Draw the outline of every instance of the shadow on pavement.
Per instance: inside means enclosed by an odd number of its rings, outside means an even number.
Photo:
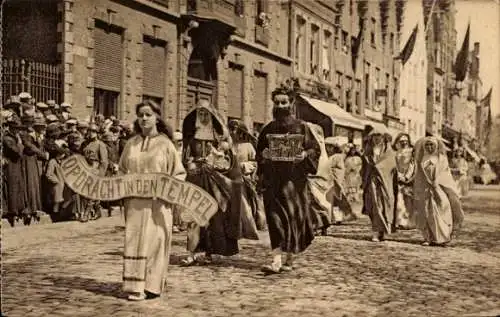
[[[89,278],[85,278],[77,276],[67,277],[63,276],[59,277],[56,276],[52,277],[48,277],[44,280],[50,280],[55,286],[80,290],[82,290],[93,293],[97,295],[101,295],[110,297],[121,298],[126,299],[126,294],[122,290],[122,284],[118,282],[104,282]]]

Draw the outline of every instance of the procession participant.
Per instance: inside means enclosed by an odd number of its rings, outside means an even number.
[[[38,218],[37,212],[42,211],[41,178],[40,180],[41,173],[39,170],[39,165],[38,160],[47,161],[49,157],[48,153],[44,151],[44,149],[38,145],[35,139],[36,134],[33,128],[34,118],[30,116],[21,117],[24,128],[20,134],[23,144],[23,167],[25,172],[25,176],[27,199],[28,208],[30,213],[24,215],[24,223],[28,226],[31,222],[32,218]]]
[[[179,231],[184,231],[185,229],[183,222],[181,218],[180,209],[178,208],[174,208],[173,211],[173,232],[176,233],[181,232]],[[173,133],[173,142],[176,149],[180,157],[182,158],[182,133],[178,130]]]
[[[363,157],[363,166],[362,170],[363,180],[363,213],[370,217],[373,232],[372,241],[378,242],[384,239],[384,235],[391,233],[394,220],[394,196],[393,175],[396,164],[395,155],[383,132],[374,127],[367,135],[365,145],[365,153]]]
[[[405,133],[399,133],[395,139],[393,147],[396,152],[396,178],[395,191],[396,195],[395,200],[395,217],[396,215],[395,224],[396,229],[411,229],[415,228],[415,216],[413,208],[413,184],[415,173],[415,164],[413,156],[413,148],[409,134]]]
[[[165,290],[172,238],[172,205],[158,199],[132,198],[126,198],[124,202],[126,224],[125,233],[123,290],[130,293],[128,300],[140,300],[158,297]],[[184,180],[186,175],[185,170],[173,144],[167,135],[166,125],[162,118],[160,106],[150,100],[146,100],[136,106],[137,119],[134,125],[137,134],[127,142],[119,164],[120,170],[126,173],[165,173],[180,180]]]
[[[66,102],[64,102],[60,105],[61,111],[61,115],[63,119],[65,121],[70,119],[71,115],[71,113],[72,105]]]
[[[23,153],[24,147],[19,132],[22,126],[20,118],[13,112],[2,112],[2,126],[3,130],[2,141],[2,148],[3,146],[2,157],[6,160],[6,164],[3,170],[6,183],[4,189],[6,192],[7,208],[6,217],[10,225],[13,227],[16,221],[21,215],[25,214],[28,206],[27,200],[26,189],[25,174],[23,168]]]
[[[332,185],[326,196],[331,203],[332,215],[332,223],[338,225],[345,221],[357,220],[357,216],[353,212],[352,207],[348,199],[344,189],[345,175],[345,157],[340,138],[334,138],[329,147],[330,148],[329,167],[332,179]]]
[[[348,148],[345,160],[345,182],[346,194],[349,201],[352,206],[360,201],[360,190],[362,183],[361,173],[362,165],[362,161],[360,152],[356,148],[354,144],[350,143],[346,146]]]
[[[32,96],[27,92],[21,92],[19,95],[20,102],[22,103],[26,103],[30,104],[32,100]]]
[[[439,245],[443,246],[450,242],[454,234],[461,226],[463,221],[464,215],[459,197],[458,190],[450,172],[447,158],[445,152],[443,142],[434,137],[426,137],[419,140],[415,146],[415,156],[416,172],[413,190],[414,196],[414,207],[417,218],[417,225],[423,234],[424,240],[423,245]]]
[[[301,120],[295,118],[292,113],[293,91],[284,87],[281,87],[272,92],[272,99],[274,103],[273,114],[274,119],[262,129],[259,136],[257,148],[258,175],[260,179],[263,192],[264,203],[272,250],[272,261],[270,265],[263,266],[262,270],[269,274],[292,270],[293,255],[303,252],[312,242],[314,238],[314,216],[310,209],[307,191],[307,175],[316,173],[320,154],[320,150],[307,124]],[[290,161],[278,161],[279,158],[271,156],[269,139],[274,135],[283,136],[294,134],[302,138],[302,151]],[[282,265],[282,253],[286,253],[285,263]]]
[[[460,147],[455,149],[452,155],[450,167],[453,177],[458,186],[460,196],[463,197],[468,194],[468,173],[469,167],[467,162],[464,156],[465,156],[464,149]]]
[[[240,238],[242,185],[241,174],[237,160],[229,144],[230,140],[229,133],[219,114],[206,100],[200,100],[197,105],[184,119],[182,131],[183,137],[183,161],[188,170],[186,180],[202,188],[217,200],[219,207],[218,211],[210,220],[208,226],[202,228],[193,222],[188,223],[187,238],[187,248],[191,255],[182,261],[182,265],[189,266],[198,263],[209,263],[214,260],[213,255],[231,256],[239,253],[238,238]],[[205,253],[204,260],[198,253]]]
[[[317,173],[313,174],[309,174],[307,183],[309,195],[311,212],[314,217],[315,230],[321,230],[321,235],[326,236],[328,227],[332,224],[332,207],[331,202],[327,200],[327,193],[333,185],[333,181],[328,154],[326,141],[324,138],[323,128],[321,126],[307,122],[309,127],[321,152],[318,161]]]
[[[256,151],[255,149],[257,141],[250,133],[244,123],[240,120],[233,119],[228,123],[231,137],[233,141],[234,151],[237,157],[243,177],[243,195],[244,200],[243,202],[245,207],[244,211],[249,211],[253,221],[249,220],[249,225],[252,229],[246,236],[245,238],[254,239],[257,232],[253,228],[255,225],[255,229],[261,230],[267,227],[265,221],[265,213],[263,209],[263,203],[256,189],[256,176],[255,174],[257,166],[255,159]],[[242,215],[245,219],[246,212],[242,212]]]

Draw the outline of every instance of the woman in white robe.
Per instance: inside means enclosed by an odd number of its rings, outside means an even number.
[[[123,290],[129,293],[129,300],[141,300],[159,297],[164,289],[171,247],[172,231],[172,205],[157,199],[135,197],[124,199],[125,221],[125,236],[124,257]],[[135,124],[136,135],[128,141],[120,158],[120,170],[126,173],[164,173],[181,180],[185,179],[186,173],[176,149],[174,145],[167,135],[167,126],[161,119],[161,111],[159,105],[149,100],[137,105],[136,112],[138,118]]]
[[[451,241],[453,233],[460,228],[463,221],[464,216],[459,197],[458,190],[450,172],[448,161],[442,142],[434,137],[425,137],[418,141],[415,147],[415,154],[416,172],[413,192],[414,194],[414,207],[417,217],[417,225],[423,234],[424,240],[423,245],[439,245],[443,246]]]

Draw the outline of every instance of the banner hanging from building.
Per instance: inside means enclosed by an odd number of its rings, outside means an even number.
[[[218,210],[218,203],[212,196],[198,186],[188,182],[181,181],[169,175],[162,173],[126,174],[109,177],[104,177],[94,174],[86,162],[84,157],[80,155],[73,155],[63,160],[61,165],[66,185],[76,193],[91,200],[106,201],[114,201],[132,197],[158,199],[171,204],[181,207],[185,213],[186,211],[196,223],[201,226],[206,226],[211,218]]]

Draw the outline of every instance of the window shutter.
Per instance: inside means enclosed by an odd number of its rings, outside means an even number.
[[[253,100],[252,104],[253,108],[253,118],[254,122],[263,124],[266,122],[267,106],[268,95],[267,90],[267,76],[265,73],[257,72],[257,70],[254,74],[253,85]]]
[[[110,27],[106,27],[106,29],[100,27],[96,27],[94,32],[95,46],[95,60],[94,79],[95,87],[101,89],[120,92],[122,84],[123,54],[123,46],[122,35],[120,31],[111,29]]]
[[[159,98],[163,98],[165,94],[165,77],[166,59],[165,44],[148,40],[145,40],[143,46],[143,94],[146,95]]]
[[[229,72],[228,77],[228,114],[229,117],[241,119],[243,118],[243,68],[236,65],[230,65],[228,72]]]

